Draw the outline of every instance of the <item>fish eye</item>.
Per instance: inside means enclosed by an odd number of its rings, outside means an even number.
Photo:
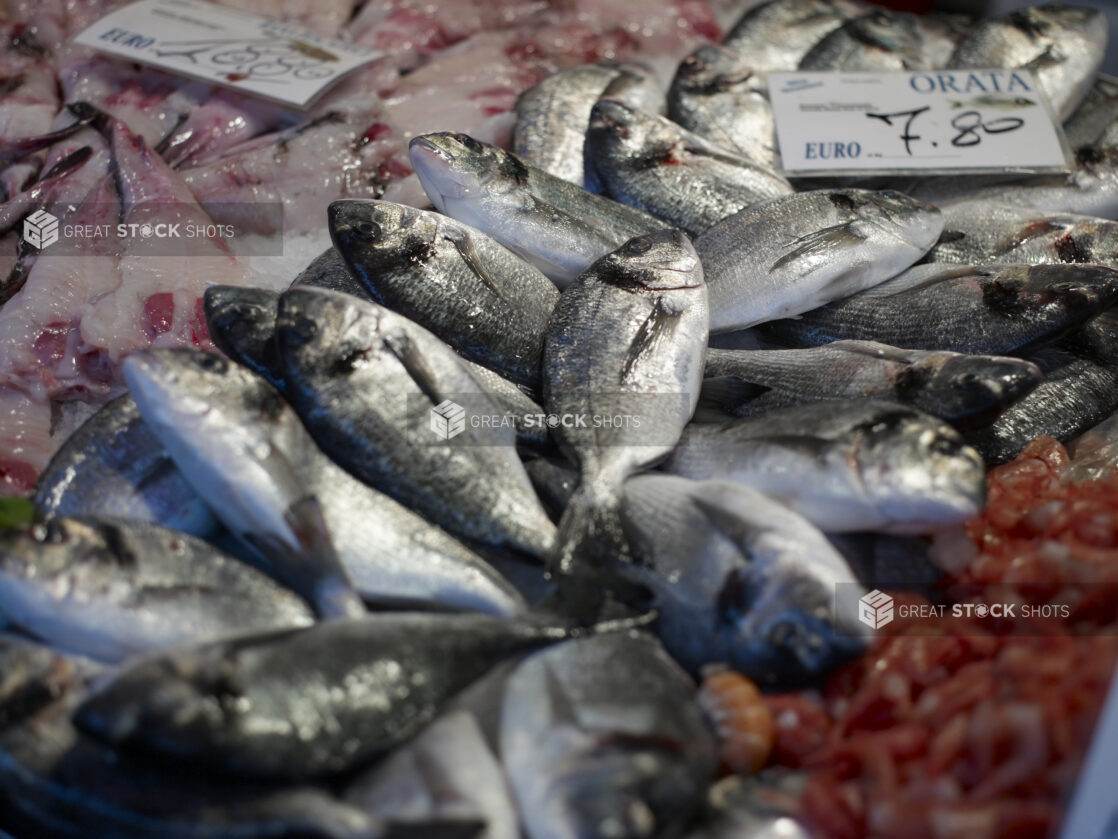
[[[458,133],[453,135],[455,139],[471,151],[476,152],[481,152],[483,149],[482,144],[470,136],[463,133]]]
[[[220,373],[226,372],[228,368],[227,362],[218,356],[207,353],[199,353],[195,361],[199,367],[204,370]]]
[[[624,248],[624,252],[629,255],[638,255],[646,253],[652,248],[652,242],[648,237],[640,236],[629,241]]]
[[[42,544],[58,544],[62,543],[66,540],[67,534],[63,524],[54,520],[47,520],[49,521],[37,523],[32,527],[31,532],[32,538],[36,541]]]
[[[381,229],[376,223],[366,220],[358,222],[355,226],[356,230],[363,236],[367,238],[374,239],[380,237]]]
[[[976,374],[972,372],[966,372],[955,377],[954,381],[954,385],[959,388],[963,388],[968,389],[973,387],[980,382],[980,377]]]
[[[882,193],[883,196],[891,200],[901,200],[905,197],[903,194],[893,190],[884,190]]]

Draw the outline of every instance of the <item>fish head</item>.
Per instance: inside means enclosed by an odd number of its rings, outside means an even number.
[[[701,287],[703,283],[702,267],[698,256],[686,233],[673,228],[633,237],[618,249],[603,257],[591,268],[603,282],[634,292],[666,291]]]
[[[835,619],[832,614],[837,582],[857,583],[847,570],[843,580],[813,565],[770,556],[767,561],[754,550],[747,550],[751,563],[732,572],[725,578],[717,600],[717,618],[724,635],[733,639],[728,648],[732,665],[763,685],[785,688],[812,684],[861,651],[863,643],[853,625]]]
[[[853,216],[863,222],[888,231],[923,253],[934,245],[943,231],[944,221],[941,211],[936,207],[894,190],[875,190],[845,189],[827,193],[827,197],[840,213]]]
[[[358,272],[380,265],[390,265],[409,260],[421,260],[430,254],[437,238],[438,220],[433,214],[395,203],[369,200],[338,200],[330,205],[328,213],[330,232],[335,246],[352,268]]]
[[[956,428],[980,427],[993,421],[1004,408],[1026,395],[1039,384],[1043,376],[1039,367],[1027,360],[1005,357],[936,353],[911,365],[900,375],[897,385],[898,394],[917,407],[950,420]]]
[[[213,410],[219,393],[233,389],[244,389],[253,379],[252,373],[216,354],[191,350],[141,350],[128,355],[123,364],[124,378],[147,423],[157,428],[198,429]]]
[[[626,158],[647,155],[651,144],[657,147],[673,143],[676,138],[656,117],[631,107],[616,99],[602,98],[592,107],[587,136],[592,146],[600,142],[609,153]]]
[[[427,195],[439,210],[443,212],[447,200],[466,200],[492,193],[504,193],[526,184],[528,173],[526,167],[518,158],[499,148],[479,141],[466,134],[457,132],[440,132],[414,137],[409,144],[409,154],[412,165]]]
[[[51,583],[51,594],[63,599],[78,575],[84,579],[83,588],[94,578],[99,579],[101,587],[110,590],[119,567],[136,561],[121,539],[119,530],[110,523],[98,524],[77,519],[52,518],[32,525],[24,530],[13,530],[0,532],[0,571],[6,577]]]
[[[1118,271],[1102,265],[1076,264],[1053,264],[1049,265],[1014,266],[998,274],[993,283],[984,290],[984,298],[991,306],[999,284],[1004,288],[1012,288],[1012,283],[1016,280],[1019,299],[1032,299],[1041,306],[1053,306],[1061,311],[1085,320],[1091,316],[1118,304]]]
[[[966,444],[960,434],[941,420],[908,407],[883,403],[853,433],[854,444],[853,456],[861,489],[869,502],[889,523],[885,529],[894,533],[910,533],[907,522],[918,522],[919,532],[958,524],[980,513],[985,501],[985,465],[977,452]]]
[[[914,21],[910,16],[891,12],[885,9],[878,9],[845,23],[845,30],[856,40],[873,48],[904,56],[910,60],[919,61],[920,33]]]
[[[211,338],[220,350],[234,360],[267,364],[274,351],[273,342],[278,293],[266,289],[220,285],[207,288],[203,298],[206,321]]]
[[[740,54],[728,48],[716,45],[703,45],[680,63],[675,82],[677,88],[690,93],[702,95],[712,95],[732,89],[753,79],[755,75],[750,66]]]
[[[146,748],[153,744],[165,754],[194,755],[210,746],[237,725],[245,710],[244,692],[228,659],[202,648],[179,656],[162,656],[141,661],[101,680],[75,711],[72,720],[78,729],[98,740],[118,748]]]
[[[292,378],[293,384],[299,382],[311,387],[336,377],[348,376],[371,363],[382,342],[380,308],[343,293],[314,288],[293,288],[281,296],[277,320],[276,335],[277,347],[285,369]]]

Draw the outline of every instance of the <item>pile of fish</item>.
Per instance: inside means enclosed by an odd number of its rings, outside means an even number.
[[[987,466],[1014,458],[1037,434],[1068,440],[1118,411],[1118,279],[1112,222],[1084,214],[1118,212],[1109,136],[1118,120],[1118,90],[1095,77],[1105,45],[1096,13],[1051,5],[984,22],[889,13],[852,0],[771,0],[747,12],[719,46],[706,44],[681,62],[669,87],[644,66],[597,61],[553,73],[517,98],[509,149],[462,130],[421,133],[408,142],[408,163],[433,210],[359,191],[319,208],[333,244],[280,288],[246,286],[222,247],[159,269],[206,289],[193,318],[194,348],[157,330],[113,359],[127,386],[66,440],[37,479],[33,521],[0,534],[0,828],[17,836],[368,839],[403,836],[509,839],[820,836],[794,812],[764,804],[766,787],[796,787],[795,776],[715,782],[726,754],[725,698],[696,690],[696,679],[728,666],[767,691],[817,686],[866,647],[855,611],[835,608],[890,580],[935,579],[923,536],[960,525],[984,510]],[[994,183],[931,178],[898,191],[851,184],[793,184],[779,173],[763,74],[782,69],[898,69],[989,65],[1032,68],[1079,144],[1075,173]],[[139,214],[152,194],[202,212],[169,161],[102,108],[69,106],[73,133],[106,167],[90,189],[119,189],[115,212]],[[73,259],[71,282],[134,283],[134,302],[146,291],[132,253]],[[0,313],[19,315],[42,256]],[[287,151],[300,144],[306,124],[282,134]],[[80,165],[66,157],[41,184]],[[118,318],[138,316],[114,298]]]

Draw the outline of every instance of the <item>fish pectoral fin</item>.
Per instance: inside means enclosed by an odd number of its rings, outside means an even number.
[[[859,230],[857,220],[822,229],[796,239],[789,243],[787,252],[771,265],[769,270],[774,271],[799,259],[814,256],[823,256],[833,252],[859,244],[867,239],[866,235]]]
[[[334,547],[316,495],[306,495],[289,505],[284,514],[284,520],[291,529],[299,545],[314,555],[334,555]]]
[[[626,384],[643,358],[654,358],[658,347],[671,340],[680,323],[683,312],[667,305],[661,296],[656,302],[649,314],[639,327],[631,343],[622,367],[619,382]]]
[[[423,356],[420,350],[406,334],[397,333],[385,337],[385,345],[428,399],[435,405],[441,404],[453,394],[467,389],[462,386],[463,382],[449,383],[441,380],[441,378]],[[469,379],[468,374],[463,376],[464,381]]]
[[[461,231],[452,230],[441,233],[445,239],[452,244],[470,270],[484,286],[494,293],[498,298],[507,302],[507,298],[500,287],[494,280],[486,268],[469,236]]]
[[[703,378],[699,402],[699,408],[717,408],[732,413],[743,405],[772,390],[771,387],[750,382],[737,376],[728,375]]]

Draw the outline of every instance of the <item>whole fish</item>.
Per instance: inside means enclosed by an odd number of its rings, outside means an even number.
[[[509,677],[501,712],[500,741],[506,772],[512,784],[528,839],[565,839],[569,837],[647,837],[676,835],[697,809],[716,769],[715,744],[695,700],[693,684],[655,640],[643,635],[616,634],[565,643],[527,658]]]
[[[389,839],[397,834],[383,820],[340,801],[327,790],[310,786],[283,786],[208,773],[184,772],[178,766],[163,766],[117,752],[78,733],[69,716],[84,694],[84,684],[69,684],[57,700],[23,723],[0,731],[0,787],[5,791],[4,826],[19,831],[19,836],[48,836],[60,839],[152,839],[246,839],[250,837],[277,839]],[[429,839],[470,839],[477,825],[423,823],[413,826]]]
[[[924,533],[965,521],[983,509],[985,490],[983,461],[950,426],[909,406],[869,399],[816,403],[784,409],[722,425],[691,424],[667,464],[669,472],[699,480],[727,479],[752,487],[791,507],[826,532],[879,531],[894,533]]]
[[[345,260],[336,248],[331,246],[311,262],[291,283],[291,287],[300,286],[318,287],[351,294],[363,298],[368,298],[368,293],[359,279],[352,274]]]
[[[1017,10],[1002,17],[978,22],[958,45],[947,66],[953,69],[978,68],[1018,68],[1031,70],[1039,87],[1045,93],[1062,121],[1071,116],[1088,91],[1103,61],[1107,43],[1107,23],[1103,12],[1092,8],[1054,3]]]
[[[33,497],[36,509],[41,516],[88,516],[124,518],[152,522],[205,538],[217,533],[220,525],[209,508],[179,471],[161,443],[143,421],[136,403],[129,394],[124,394],[106,404],[76,430],[55,454],[40,476]]]
[[[867,397],[893,400],[908,404],[963,428],[989,424],[1008,406],[1035,388],[1043,376],[1034,364],[1017,358],[902,349],[869,341],[837,341],[816,348],[779,350],[708,350],[703,385],[703,400],[714,400],[735,416],[754,415],[772,409],[819,400]]]
[[[960,21],[950,17],[942,18],[876,9],[849,20],[819,41],[802,59],[798,69],[812,71],[880,72],[927,69],[943,67],[951,57],[962,36]]]
[[[289,397],[321,448],[347,470],[455,534],[497,547],[509,547],[535,557],[547,557],[554,546],[555,529],[537,500],[515,450],[513,427],[473,427],[465,421],[466,401],[472,414],[501,417],[499,406],[480,390],[459,356],[423,328],[381,306],[322,290],[292,289],[281,298],[276,335],[284,365]],[[462,423],[451,440],[448,413]],[[430,429],[431,416],[447,420],[441,431]]]
[[[681,62],[668,92],[668,116],[686,129],[767,168],[775,168],[778,163],[774,121],[765,78],[754,70],[752,65],[745,57],[730,49],[714,45],[704,45]]]
[[[261,376],[282,392],[286,391],[283,367],[275,342],[275,332],[280,293],[266,289],[231,286],[211,286],[204,294],[204,305],[209,333],[216,346],[230,358]],[[516,418],[517,443],[538,448],[546,445],[546,429],[523,421],[524,417],[543,416],[543,410],[524,390],[490,369],[462,359],[477,387],[495,401],[503,414]],[[363,286],[359,298],[369,299]]]
[[[418,136],[410,142],[411,162],[425,191],[439,211],[486,233],[540,269],[562,289],[595,261],[633,237],[665,228],[665,223],[646,213],[593,194],[521,161],[514,155],[463,134],[443,133]]]
[[[606,193],[618,201],[645,210],[693,234],[699,234],[725,218],[747,207],[794,192],[791,184],[777,173],[717,147],[666,118],[633,109],[617,101],[602,99],[593,108],[586,137],[586,150]]]
[[[939,210],[897,192],[844,189],[797,193],[752,206],[716,224],[696,239],[695,246],[702,260],[710,292],[712,333],[742,329],[770,320],[793,316],[883,282],[916,262],[937,241],[944,224]]]
[[[1023,207],[1031,207],[1039,214],[1071,213],[1118,220],[1118,147],[1083,146],[1076,151],[1071,173],[1030,176],[1006,175],[979,178],[968,176],[929,178],[913,186],[910,191],[917,198],[947,209],[960,202],[991,201]]]
[[[1060,263],[1097,263],[1118,265],[1118,223],[1083,215],[1042,213],[1028,207],[993,201],[963,201],[944,208],[945,230],[939,241],[925,257],[925,261],[964,264],[1024,263],[1031,264]]]
[[[203,495],[224,526],[266,559],[270,571],[308,601],[324,618],[363,614],[363,605],[337,555],[318,499],[307,490],[300,467],[315,451],[314,443],[279,393],[262,381],[259,389],[229,387],[231,375],[250,372],[213,354],[190,351],[152,350],[135,352],[124,362],[124,376],[146,422],[196,491]],[[249,403],[255,422],[229,413]]]
[[[745,12],[724,38],[723,45],[749,58],[756,72],[763,73],[796,70],[804,56],[822,39],[845,21],[865,13],[868,6],[857,0],[768,0]]]
[[[786,687],[818,682],[827,672],[859,652],[863,645],[853,615],[835,617],[832,605],[837,585],[859,586],[845,561],[809,521],[758,491],[726,481],[693,481],[675,476],[650,474],[635,477],[626,482],[622,516],[633,554],[633,563],[617,563],[617,573],[648,590],[659,618],[655,629],[669,654],[694,674],[710,663],[725,663],[762,685]]]
[[[1045,379],[1034,391],[1008,410],[988,428],[975,430],[967,436],[968,443],[976,448],[991,465],[1014,459],[1028,443],[1040,435],[1052,436],[1065,443],[1104,420],[1118,408],[1118,322],[1113,313],[1108,312],[1091,322],[1081,332],[1071,335],[1060,346],[1042,349],[1031,358],[1044,370]]]
[[[360,766],[414,736],[454,696],[505,658],[571,637],[580,630],[483,616],[390,613],[319,624],[306,629],[265,634],[181,649],[140,660],[122,670],[88,697],[74,713],[75,723],[87,733],[118,748],[150,751],[247,775],[296,778],[342,772]]]
[[[950,100],[950,107],[954,110],[966,108],[993,108],[1011,110],[1034,107],[1038,105],[1037,101],[1024,96],[1009,96],[994,94],[982,94],[963,100]]]
[[[309,611],[296,596],[251,567],[186,534],[143,522],[61,518],[34,525],[26,531],[0,532],[0,613],[8,623],[57,647],[108,662],[120,662],[134,655],[238,632],[305,626],[313,621]]]
[[[1068,145],[1074,150],[1087,146],[1112,147],[1118,139],[1118,79],[1100,74],[1095,79],[1080,105],[1063,126]]]
[[[510,149],[524,161],[556,177],[584,187],[583,141],[592,106],[623,70],[619,65],[604,62],[574,66],[550,75],[538,84],[522,92],[516,102],[516,118]]]
[[[477,839],[520,839],[518,816],[511,792],[500,765],[475,717],[466,711],[454,709],[443,714],[413,740],[397,749],[383,761],[346,786],[344,797],[346,802],[366,812],[398,824],[419,823],[442,820],[476,821],[484,826]]]
[[[198,486],[208,487],[207,497],[227,525],[268,558],[277,555],[283,563],[305,540],[289,511],[307,509],[312,498],[338,565],[325,563],[290,573],[319,598],[324,587],[332,598],[347,581],[368,601],[484,611],[502,615],[516,614],[526,606],[513,587],[468,548],[399,503],[353,478],[318,449],[295,412],[268,383],[246,368],[191,352],[145,353],[128,377],[164,442]],[[206,404],[205,421],[197,421],[196,405]]]
[[[932,264],[917,266],[889,282],[789,320],[766,324],[759,329],[763,337],[788,345],[820,345],[838,339],[876,340],[899,347],[987,354],[1017,354],[1056,339],[1118,302],[1118,271],[1098,265],[1015,265],[982,267]]]
[[[445,216],[387,202],[343,201],[332,204],[329,211],[331,236],[353,274],[360,279],[372,299],[428,329],[465,357],[488,367],[522,386],[537,388],[544,332],[560,293],[541,272],[487,236]]]
[[[550,323],[544,353],[544,399],[548,413],[560,419],[553,430],[562,451],[580,468],[579,486],[559,524],[559,552],[551,566],[562,575],[577,575],[580,563],[596,564],[623,546],[617,515],[624,479],[668,455],[697,405],[707,339],[707,295],[699,260],[687,237],[678,230],[637,237],[598,261],[562,294]]]

